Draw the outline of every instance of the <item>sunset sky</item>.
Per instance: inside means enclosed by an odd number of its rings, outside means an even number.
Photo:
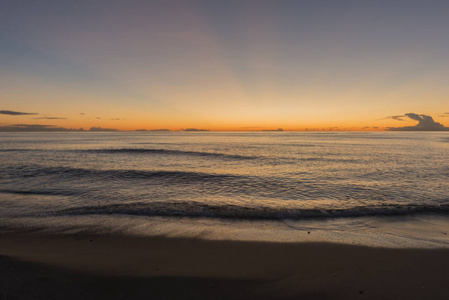
[[[187,128],[205,128],[213,130],[257,130],[282,128],[286,130],[324,129],[345,130],[378,130],[401,126],[414,126],[418,120],[408,113],[431,116],[437,122],[449,127],[449,0],[394,1],[278,0],[237,1],[215,0],[192,1],[186,0],[68,1],[0,0],[0,88],[0,127],[22,124],[29,125],[52,125],[65,128],[98,127],[126,130],[166,128],[172,130]]]

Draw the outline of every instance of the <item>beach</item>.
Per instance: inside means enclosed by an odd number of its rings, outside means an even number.
[[[295,300],[299,299],[364,300],[449,300],[449,41],[449,1],[394,1],[190,0],[0,1],[0,300],[116,300],[148,299],[161,300]]]
[[[296,243],[217,241],[188,238],[175,238],[155,237],[67,235],[54,236],[38,234],[3,234],[0,238],[0,295],[0,299],[447,299],[449,295],[447,284],[449,276],[449,249],[394,249],[327,243]]]
[[[0,151],[0,299],[449,299],[449,256],[447,178],[449,150],[445,134],[365,133],[162,133],[158,134],[117,132],[96,134],[26,133],[3,133]]]

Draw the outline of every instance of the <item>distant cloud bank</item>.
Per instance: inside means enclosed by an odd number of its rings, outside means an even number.
[[[71,129],[60,127],[53,125],[30,124],[29,124],[14,124],[12,125],[0,127],[0,132],[42,132],[69,131],[85,131],[81,128],[77,129]]]
[[[0,114],[9,115],[37,115],[37,113],[31,113],[21,112],[6,110],[0,110]]]
[[[53,132],[62,131],[66,132],[83,131],[87,131],[82,128],[76,129],[70,128],[58,127],[54,125],[29,124],[15,124],[11,125],[0,127],[0,132]],[[116,129],[105,128],[99,127],[91,127],[88,131],[95,132],[108,132],[119,131]]]
[[[119,131],[116,129],[104,128],[100,127],[91,127],[89,131],[104,132]]]
[[[168,132],[171,130],[167,129],[149,129],[151,130],[143,129],[138,129],[134,131],[152,132]]]
[[[209,131],[209,129],[202,129],[192,128],[188,128],[186,129],[182,129],[182,131],[191,132],[200,132]]]
[[[402,116],[394,116],[388,117],[402,122],[404,117],[407,117],[413,120],[418,121],[418,124],[414,126],[393,127],[389,127],[388,130],[393,131],[449,131],[449,127],[445,127],[443,124],[434,121],[432,117],[427,115],[421,114],[412,113],[408,113]]]
[[[281,131],[285,131],[281,128],[277,128],[279,129],[265,130],[261,130],[264,132],[272,132]]]

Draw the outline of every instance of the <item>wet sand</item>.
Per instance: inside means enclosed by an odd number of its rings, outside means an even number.
[[[154,237],[65,235],[55,236],[29,234],[0,235],[0,299],[449,299],[449,249],[390,249],[327,243],[280,243],[225,241]]]

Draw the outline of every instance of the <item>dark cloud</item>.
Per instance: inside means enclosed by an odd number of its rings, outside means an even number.
[[[101,117],[96,117],[96,119],[101,119]]]
[[[113,118],[109,120],[117,121],[124,120],[126,119],[115,118]]]
[[[83,129],[82,128],[78,129],[71,129],[60,127],[53,125],[30,124],[29,124],[14,124],[12,125],[0,127],[0,131],[3,132],[46,132],[51,131],[49,132],[62,131],[83,131]]]
[[[449,128],[440,123],[434,121],[432,117],[422,114],[408,113],[403,116],[419,122],[415,126],[393,127],[388,128],[389,130],[394,131],[449,131]]]
[[[33,118],[36,119],[40,119],[55,120],[61,120],[66,119],[68,118],[56,117],[48,117],[44,116],[46,117]]]
[[[80,113],[80,115],[85,115],[85,113]]]
[[[37,115],[37,113],[31,113],[21,112],[5,110],[0,110],[0,114],[9,115]]]

